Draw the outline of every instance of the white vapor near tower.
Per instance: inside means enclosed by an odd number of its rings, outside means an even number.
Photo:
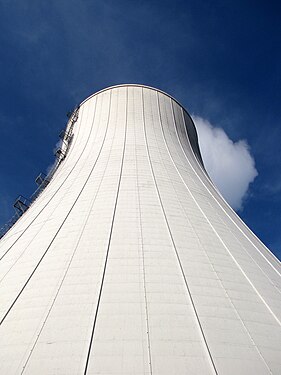
[[[184,375],[188,374],[261,375],[281,373],[281,333],[280,262],[245,225],[219,194],[204,169],[194,125],[189,115],[177,101],[159,90],[141,85],[121,85],[102,90],[83,101],[75,113],[75,123],[71,120],[63,136],[62,148],[57,151],[58,162],[48,183],[42,178],[37,181],[45,187],[26,211],[0,241],[0,374],[51,375],[141,375]],[[25,201],[17,200],[18,210],[24,210]]]

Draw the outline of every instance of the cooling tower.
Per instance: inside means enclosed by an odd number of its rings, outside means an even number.
[[[219,194],[205,171],[198,145],[195,127],[186,110],[174,99],[157,89],[138,85],[121,85],[102,90],[83,101],[72,116],[64,133],[62,147],[57,153],[57,166],[42,190],[0,242],[0,374],[51,375],[184,375],[195,374],[252,375],[281,374],[281,332],[280,263],[240,219]],[[24,202],[19,200],[16,207],[23,211]]]

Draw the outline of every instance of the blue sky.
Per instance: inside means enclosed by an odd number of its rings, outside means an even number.
[[[280,81],[281,51],[281,28],[280,23],[281,5],[280,1],[225,1],[152,1],[122,1],[53,0],[46,1],[16,0],[0,0],[0,39],[1,51],[0,154],[0,227],[13,213],[12,204],[18,194],[30,195],[35,188],[34,179],[40,171],[45,171],[53,161],[52,151],[58,139],[59,132],[66,124],[66,112],[93,92],[108,86],[123,83],[141,83],[160,88],[177,98],[198,121],[207,125],[208,133],[214,140],[219,135],[229,147],[223,150],[235,150],[234,155],[240,156],[243,151],[246,159],[236,159],[237,182],[245,178],[244,190],[236,191],[240,186],[232,185],[231,195],[238,193],[240,201],[236,205],[240,216],[277,256],[281,259],[281,155],[280,151],[281,131]]]

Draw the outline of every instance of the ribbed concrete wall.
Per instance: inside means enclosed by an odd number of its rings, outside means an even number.
[[[87,99],[80,107],[78,120],[74,127],[74,138],[66,158],[45,190],[0,242],[0,374],[53,374],[66,375],[83,374],[124,375],[141,374],[167,375],[206,374],[245,375],[281,374],[281,334],[280,263],[241,221],[220,196],[204,172],[192,122],[182,107],[167,95],[151,88],[126,85],[105,90]]]

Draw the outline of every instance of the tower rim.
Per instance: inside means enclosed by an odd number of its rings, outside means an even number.
[[[188,115],[191,119],[194,125],[195,125],[193,120],[188,111],[180,102],[171,95],[164,91],[155,87],[147,85],[141,84],[137,84],[132,83],[128,84],[121,84],[109,86],[102,89],[86,97],[79,105],[80,106],[95,96],[100,94],[101,93],[112,89],[124,87],[137,87],[149,89],[163,94],[170,98],[178,104]]]
[[[180,106],[183,112],[188,118],[194,130],[195,134],[195,139],[191,139],[188,134],[190,145],[195,157],[203,169],[205,174],[209,177],[204,165],[203,159],[201,153],[199,143],[199,139],[197,129],[195,124],[191,116],[185,107],[176,99],[171,95],[162,90],[148,85],[132,83],[125,84],[113,85],[102,89],[90,95],[83,100],[78,106],[78,108],[83,105],[89,100],[98,95],[109,90],[125,87],[132,87],[145,88],[162,94],[169,98]],[[189,133],[186,128],[187,134]]]

